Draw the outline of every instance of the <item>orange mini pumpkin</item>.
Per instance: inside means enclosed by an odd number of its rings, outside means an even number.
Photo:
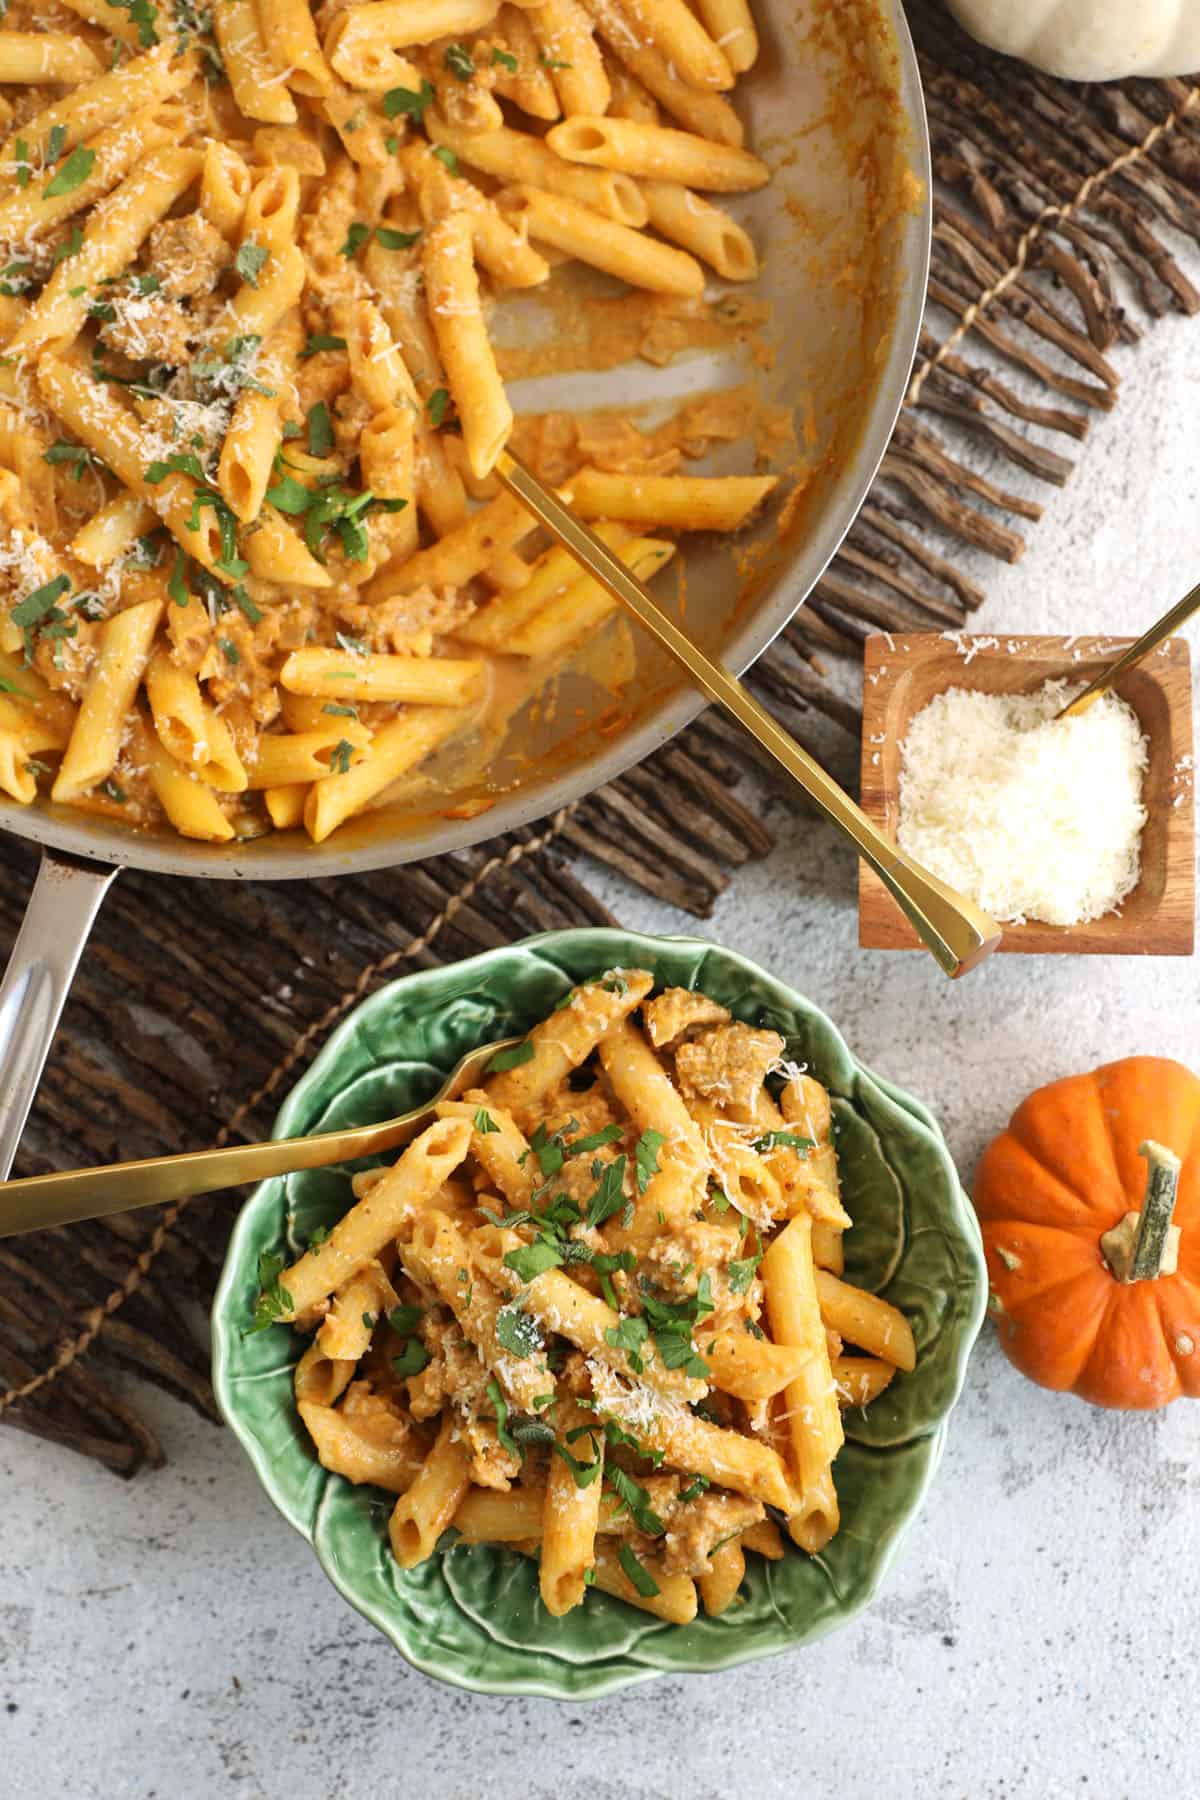
[[[1018,1369],[1043,1387],[1070,1391],[1095,1404],[1118,1409],[1156,1409],[1182,1395],[1200,1396],[1200,1080],[1179,1062],[1137,1056],[1050,1084],[1029,1095],[982,1157],[975,1192],[991,1283],[991,1307],[1003,1349]]]

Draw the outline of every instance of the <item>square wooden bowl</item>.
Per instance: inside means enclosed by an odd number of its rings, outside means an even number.
[[[1194,944],[1195,893],[1193,736],[1190,663],[1187,641],[1175,637],[1120,681],[1116,691],[1136,710],[1151,748],[1143,787],[1148,820],[1143,832],[1140,882],[1118,912],[1072,928],[1037,921],[1005,925],[1000,950],[1015,953],[1191,955]],[[1056,674],[1087,682],[1130,641],[1096,638],[957,636],[953,642],[940,634],[872,635],[865,647],[861,804],[872,820],[892,839],[898,827],[901,747],[913,718],[935,695],[955,687],[1002,693],[1031,691]],[[860,862],[859,941],[864,948],[919,949],[920,940],[874,872]]]

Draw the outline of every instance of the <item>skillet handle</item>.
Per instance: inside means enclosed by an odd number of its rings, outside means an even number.
[[[74,973],[100,905],[118,869],[45,849],[22,925],[0,984],[0,1180],[7,1178],[35,1095]]]

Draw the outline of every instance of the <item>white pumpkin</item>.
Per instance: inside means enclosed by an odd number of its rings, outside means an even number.
[[[969,33],[983,43],[1058,76],[1077,81],[1109,80],[1131,75],[1154,76],[1185,74],[1200,69],[1200,5],[1194,0],[947,0],[950,10]]]

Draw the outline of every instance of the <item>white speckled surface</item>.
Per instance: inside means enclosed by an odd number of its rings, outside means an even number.
[[[1200,1553],[1200,1411],[1181,1404],[1158,1418],[1106,1416],[1023,1384],[984,1334],[932,1496],[874,1610],[818,1649],[718,1678],[664,1681],[588,1707],[481,1699],[441,1688],[410,1671],[334,1594],[303,1544],[274,1516],[230,1438],[148,1390],[139,1393],[172,1452],[169,1468],[127,1485],[65,1453],[5,1431],[0,1445],[0,1793],[50,1800],[396,1794],[415,1800],[633,1800],[911,1796],[991,1800],[1184,1796],[1196,1792],[1193,1671],[1200,1644],[1194,1573]],[[864,1058],[933,1104],[968,1180],[982,1145],[1028,1088],[1048,1078],[1138,1050],[1200,1061],[1196,962],[1001,958],[957,987],[944,983],[925,959],[857,952],[851,859],[824,831],[774,808],[781,844],[768,863],[745,871],[703,931],[760,959],[829,1009]],[[1021,565],[975,567],[991,591],[978,628],[1066,632],[1140,629],[1197,575],[1200,564],[1199,328],[1171,320],[1125,365],[1127,389],[1115,417],[1097,422],[1072,485],[1056,493]],[[689,931],[692,922],[609,883],[604,895],[628,924]]]

